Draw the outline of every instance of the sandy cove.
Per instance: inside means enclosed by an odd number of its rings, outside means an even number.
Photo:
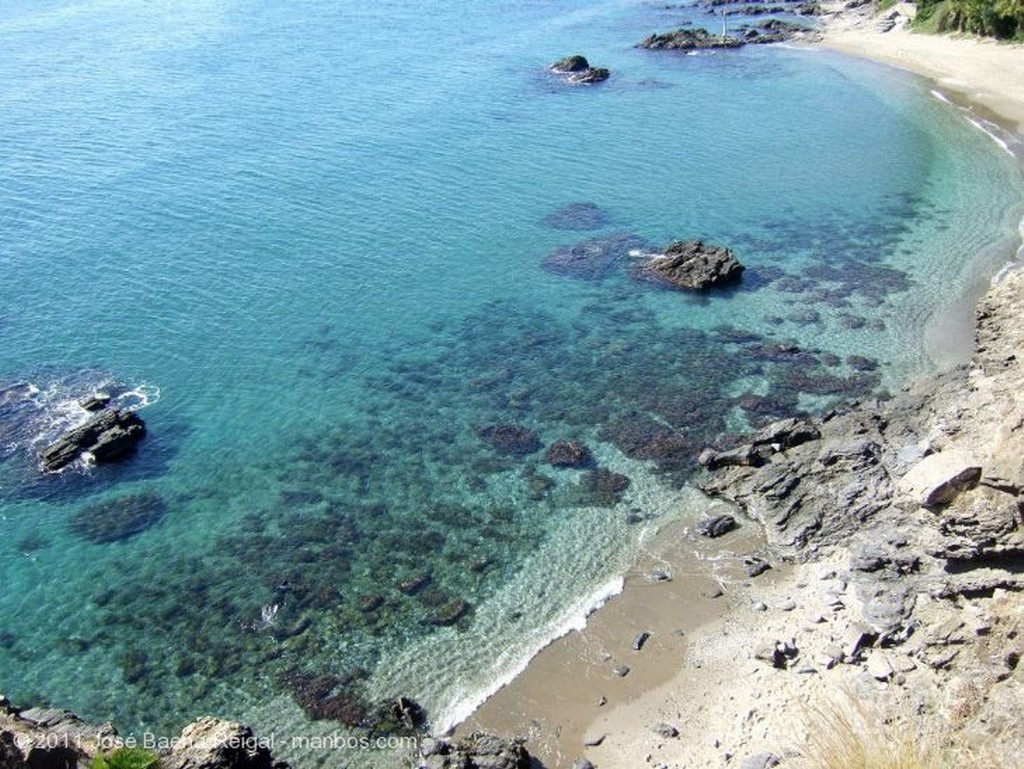
[[[812,426],[819,436],[791,446],[785,431],[709,460],[708,491],[739,503],[743,527],[718,539],[704,540],[693,530],[697,521],[676,521],[656,532],[648,556],[627,575],[625,592],[593,616],[586,629],[558,640],[457,730],[461,735],[478,728],[526,736],[528,749],[550,769],[682,767],[822,767],[813,747],[827,723],[887,752],[899,740],[946,751],[965,767],[1020,767],[1024,738],[1014,715],[1024,703],[1024,594],[1024,522],[1021,515],[1024,480],[1024,374],[1015,352],[1024,348],[1024,272],[1012,272],[986,294],[977,309],[976,352],[970,364],[914,383],[887,403],[872,403]],[[832,15],[822,45],[917,72],[968,99],[981,112],[1018,128],[1024,125],[1024,48],[1018,45],[918,35],[899,28],[882,34],[867,10]],[[776,568],[749,578],[745,558],[766,554]],[[706,515],[722,513],[723,500],[708,498]],[[651,633],[639,651],[633,647],[639,633]],[[656,571],[671,574],[671,581],[651,580]]]
[[[1024,45],[966,36],[932,35],[912,32],[904,22],[913,15],[913,6],[904,2],[880,16],[873,12],[870,5],[850,10],[842,10],[842,4],[826,4],[825,30],[820,45],[847,54],[871,59],[913,72],[932,80],[943,89],[961,95],[964,100],[1018,133],[1024,133]],[[887,32],[880,32],[880,18],[894,13],[900,14],[895,27]]]

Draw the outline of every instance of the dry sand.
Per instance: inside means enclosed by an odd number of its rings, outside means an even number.
[[[969,36],[934,35],[912,32],[904,23],[885,33],[879,31],[878,18],[866,10],[844,12],[827,20],[822,46],[851,55],[871,59],[913,72],[932,80],[944,90],[959,94],[969,103],[1017,133],[1024,133],[1024,45],[980,39]],[[914,12],[905,5],[893,9],[902,12],[904,20]]]

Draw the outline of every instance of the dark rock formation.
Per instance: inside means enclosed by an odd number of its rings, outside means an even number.
[[[556,441],[549,448],[545,455],[545,461],[555,467],[583,468],[592,464],[593,459],[588,447],[576,441]]]
[[[88,452],[98,464],[113,461],[132,452],[146,433],[145,424],[135,412],[106,409],[97,413],[84,424],[67,432],[39,453],[44,471],[49,472],[59,470]]]
[[[581,73],[591,68],[590,64],[586,57],[579,55],[573,55],[561,59],[553,63],[550,67],[551,70],[558,73]]]
[[[531,769],[531,759],[524,746],[525,740],[520,738],[509,740],[480,732],[475,732],[459,740],[437,739],[428,739],[423,741],[421,748],[422,769]]]
[[[471,604],[465,600],[460,598],[456,598],[440,606],[429,615],[426,620],[427,624],[439,626],[447,626],[455,624],[457,621],[470,612],[472,608]]]
[[[74,769],[97,753],[102,745],[116,738],[116,730],[109,724],[97,725],[87,724],[70,711],[39,708],[20,710],[14,707],[4,698],[0,696],[0,766],[8,769]]]
[[[160,758],[160,769],[287,769],[287,763],[274,760],[265,741],[259,739],[250,727],[233,722],[209,717],[203,717],[184,728],[172,751]]]
[[[708,49],[732,49],[744,46],[743,41],[733,38],[714,35],[702,28],[679,28],[666,33],[654,34],[637,44],[637,47],[655,50],[671,50],[686,51]]]
[[[698,524],[697,531],[702,535],[711,538],[716,538],[722,536],[738,527],[738,523],[732,515],[718,515],[707,519]]]
[[[611,74],[609,69],[605,68],[591,68],[582,72],[569,75],[567,81],[574,85],[584,85],[600,83],[608,79]]]
[[[664,253],[638,262],[633,266],[633,275],[638,279],[655,281],[680,289],[700,291],[738,281],[745,269],[730,249],[706,244],[699,240],[673,242]]]
[[[606,226],[610,221],[609,215],[602,209],[594,203],[590,202],[571,203],[544,218],[543,223],[550,228],[560,230],[594,230]]]
[[[804,38],[816,33],[808,27],[800,24],[779,19],[769,19],[769,20],[744,28],[744,41],[753,44],[768,44],[785,42],[797,38]]]
[[[559,60],[552,64],[549,69],[556,73],[568,75],[567,82],[576,85],[592,84],[602,82],[610,77],[610,71],[605,68],[593,68],[585,57],[581,55],[572,55]]]
[[[500,453],[518,456],[526,455],[540,450],[542,445],[536,432],[519,425],[502,423],[478,428],[476,432],[479,438]]]
[[[109,724],[95,725],[86,723],[68,710],[36,708],[21,710],[14,707],[4,698],[0,696],[0,766],[4,769],[79,769],[88,765],[96,755],[109,752],[110,745],[118,745],[117,731]],[[248,726],[204,716],[185,728],[169,750],[160,751],[160,769],[289,769],[288,764],[274,760],[266,744]]]
[[[358,672],[353,672],[343,677],[326,674],[317,675],[305,672],[296,671],[283,675],[282,681],[291,691],[297,703],[309,717],[315,720],[333,720],[347,726],[357,727],[366,726],[371,709],[361,692]]]
[[[813,423],[805,419],[789,418],[770,424],[756,433],[740,447],[724,451],[716,451],[708,448],[699,455],[699,463],[711,471],[726,466],[743,466],[758,467],[766,463],[773,454],[819,438],[821,433]]]
[[[637,235],[620,233],[586,240],[573,245],[560,248],[547,257],[542,266],[546,271],[573,278],[595,281],[604,279],[629,258],[631,251],[644,250],[648,245],[647,241]]]
[[[113,542],[128,538],[142,532],[159,522],[167,512],[167,505],[157,493],[147,491],[120,497],[84,507],[71,518],[71,529],[87,540],[100,544]]]
[[[890,476],[880,464],[883,439],[880,433],[880,419],[868,413],[856,412],[815,425],[795,419],[773,424],[757,434],[751,442],[731,451],[702,453],[701,461],[707,468],[718,470],[701,485],[711,496],[724,496],[738,503],[765,525],[772,548],[786,557],[800,559],[807,557],[806,547],[811,540],[821,544],[835,544],[846,539],[892,500],[893,486]]]
[[[84,409],[91,412],[99,411],[108,407],[111,401],[111,396],[106,393],[96,393],[83,398],[79,401],[79,405]]]
[[[580,486],[585,495],[585,501],[595,505],[610,506],[621,500],[622,495],[630,485],[631,481],[627,476],[603,468],[589,471],[583,478]]]

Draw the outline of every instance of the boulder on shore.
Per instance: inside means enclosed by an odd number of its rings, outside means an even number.
[[[84,454],[89,453],[97,464],[118,460],[132,452],[146,433],[145,422],[133,411],[105,409],[96,413],[85,424],[67,431],[53,443],[43,449],[39,454],[44,472],[57,471],[76,460]]]
[[[655,255],[635,264],[633,268],[634,277],[641,280],[651,280],[684,290],[701,291],[738,281],[745,268],[728,248],[705,244],[702,240],[675,241],[661,254]]]
[[[525,740],[520,738],[510,740],[480,732],[475,732],[458,740],[440,739],[425,739],[421,746],[422,767],[426,769],[527,769],[533,764],[531,758],[524,746]]]

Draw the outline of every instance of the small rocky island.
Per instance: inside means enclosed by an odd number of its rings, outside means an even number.
[[[784,42],[796,38],[808,39],[816,35],[814,30],[804,25],[776,18],[772,18],[757,24],[748,24],[740,26],[738,30],[742,37],[714,34],[703,28],[678,28],[668,32],[651,34],[635,46],[651,50],[672,50],[686,53],[699,50],[738,49],[747,44],[767,44]]]
[[[146,433],[146,426],[135,411],[113,409],[102,403],[97,411],[84,404],[82,406],[96,412],[85,423],[67,431],[54,442],[43,449],[39,455],[44,472],[58,471],[86,454],[99,464],[118,460],[133,452]],[[90,399],[89,404],[100,403]]]
[[[743,41],[731,37],[713,34],[702,28],[679,28],[669,32],[653,34],[637,44],[637,47],[655,50],[671,50],[684,51],[714,49],[725,49],[738,48],[744,45]]]
[[[633,265],[632,272],[634,279],[658,282],[681,290],[702,291],[739,281],[745,268],[728,248],[706,244],[702,240],[674,241],[662,254],[648,255]]]
[[[595,84],[607,80],[611,73],[607,68],[598,68],[592,67],[586,57],[577,54],[560,59],[550,66],[550,71],[560,74],[567,75],[566,81],[574,85],[580,85]]]

